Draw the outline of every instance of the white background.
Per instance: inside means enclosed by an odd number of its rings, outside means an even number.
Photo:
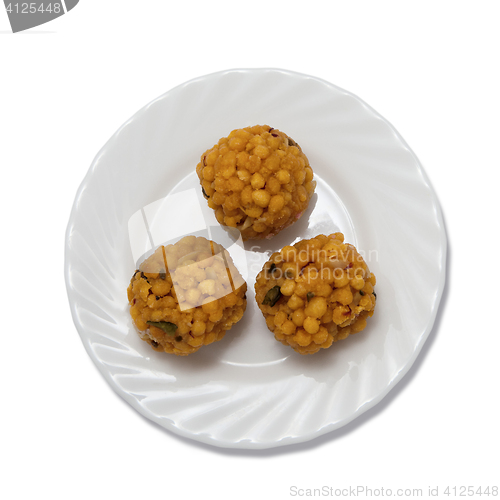
[[[498,322],[498,184],[500,123],[498,2],[321,1],[177,2],[162,0],[82,0],[69,14],[47,24],[13,36],[4,10],[0,8],[0,140],[2,239],[1,334],[1,497],[6,499],[145,498],[196,499],[213,495],[223,499],[290,499],[290,488],[352,487],[419,488],[454,486],[498,486],[499,413],[498,398],[500,336]],[[449,238],[448,280],[437,322],[415,366],[383,402],[341,430],[308,443],[266,451],[236,451],[218,449],[175,436],[140,416],[110,389],[85,352],[71,318],[63,277],[64,233],[76,191],[96,153],[120,125],[145,104],[176,85],[197,76],[234,67],[277,67],[318,76],[358,95],[392,123],[419,157],[441,201]]]

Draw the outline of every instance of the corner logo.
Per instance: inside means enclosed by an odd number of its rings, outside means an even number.
[[[32,28],[48,22],[65,14],[75,7],[80,0],[58,0],[54,1],[46,0],[42,0],[27,2],[23,2],[4,0],[5,6],[11,27],[14,33]]]

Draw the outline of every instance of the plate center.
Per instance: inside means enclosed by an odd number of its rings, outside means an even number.
[[[315,174],[317,187],[308,207],[300,219],[271,239],[242,241],[241,237],[237,240],[217,222],[213,210],[209,208],[202,194],[196,173],[193,172],[186,176],[163,198],[156,200],[145,207],[137,215],[137,222],[128,224],[132,247],[137,249],[133,258],[139,263],[160,244],[165,244],[169,238],[171,243],[191,234],[202,235],[224,246],[247,284],[247,309],[242,320],[232,328],[221,342],[208,348],[217,350],[217,357],[221,363],[237,366],[252,367],[259,367],[281,363],[294,354],[290,348],[276,341],[267,327],[263,316],[255,301],[254,285],[256,277],[274,252],[279,252],[285,245],[292,245],[303,239],[309,239],[321,234],[329,234],[341,231],[344,235],[346,240],[357,245],[354,228],[345,206],[335,191],[319,176]],[[144,219],[148,221],[145,229],[138,230]]]
[[[321,234],[329,234],[341,231],[344,235],[346,240],[357,245],[354,227],[346,209],[340,198],[335,192],[322,178],[315,174],[317,186],[308,208],[300,219],[291,226],[269,240],[249,240],[244,243],[244,251],[233,245],[238,254],[230,253],[238,269],[247,283],[247,309],[242,320],[229,331],[220,344],[228,343],[224,349],[221,344],[220,361],[225,364],[248,367],[258,367],[282,363],[293,353],[290,348],[276,341],[272,333],[268,330],[263,317],[255,301],[254,286],[256,277],[272,254],[287,245],[291,245],[303,239],[309,239]],[[194,173],[187,176],[173,188],[169,196],[195,189],[201,191],[197,177]],[[219,226],[213,212],[207,205],[204,199],[199,197],[200,205],[207,229]]]

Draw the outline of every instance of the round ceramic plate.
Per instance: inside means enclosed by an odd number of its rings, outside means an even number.
[[[143,108],[120,128],[97,155],[76,196],[67,231],[65,275],[73,318],[86,350],[113,389],[143,415],[177,434],[220,447],[261,449],[303,442],[339,428],[381,401],[410,368],[433,326],[445,280],[446,236],[438,200],[416,156],[390,124],[356,96],[329,83],[310,76],[274,69],[248,69],[226,71],[198,78],[169,91]],[[244,243],[235,261],[248,283],[248,308],[242,320],[219,342],[205,347],[189,357],[180,357],[154,352],[135,332],[128,311],[126,289],[140,256],[148,252],[148,245],[219,226],[202,198],[195,170],[201,154],[233,129],[264,123],[285,132],[300,144],[316,174],[317,190],[303,218],[271,240]],[[377,307],[365,330],[311,356],[302,356],[275,340],[256,305],[253,292],[255,276],[271,253],[297,240],[339,231],[360,250],[377,278]],[[141,220],[156,229],[154,243],[149,232],[141,241]]]

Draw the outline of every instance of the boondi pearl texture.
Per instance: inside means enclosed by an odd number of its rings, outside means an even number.
[[[228,137],[223,138],[214,146],[202,154],[196,169],[205,198],[220,224],[240,229],[243,240],[270,238],[298,220],[308,205],[316,185],[313,179],[313,171],[306,156],[298,144],[284,133],[271,127],[259,125],[231,131]]]
[[[221,246],[202,237],[186,236],[173,245],[161,246],[149,258],[144,261],[134,273],[127,291],[130,305],[130,313],[141,338],[147,342],[156,350],[183,356],[193,353],[203,346],[222,339],[227,331],[241,319],[246,308],[246,295],[247,285],[234,265],[228,252]]]
[[[256,301],[264,316],[268,329],[273,332],[276,339],[301,354],[312,354],[329,347],[334,343],[362,330],[366,327],[366,319],[373,315],[376,302],[376,296],[374,289],[376,278],[354,246],[344,243],[343,233],[335,233],[328,236],[320,235],[308,240],[303,240],[292,246],[286,246],[279,252],[273,254],[257,277],[255,285]]]

